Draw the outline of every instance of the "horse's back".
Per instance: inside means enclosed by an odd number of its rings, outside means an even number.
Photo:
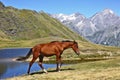
[[[46,56],[50,56],[55,55],[59,50],[60,52],[60,49],[61,43],[56,41],[48,43],[39,44],[33,47],[36,51],[40,51],[38,52]]]
[[[53,42],[51,43],[43,44],[41,45],[41,49],[46,49],[50,51],[50,50],[54,50],[59,48],[61,45],[59,42]]]

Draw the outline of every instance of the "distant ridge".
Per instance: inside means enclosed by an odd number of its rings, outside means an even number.
[[[100,44],[112,46],[120,46],[120,16],[116,15],[111,9],[106,9],[102,11],[97,13],[91,17],[89,18],[87,18],[83,15],[79,13],[74,13],[70,15],[66,15],[61,13],[59,14],[51,14],[51,16],[57,19],[65,25],[72,29],[72,30],[76,32],[80,35],[84,37],[90,41],[95,43]]]

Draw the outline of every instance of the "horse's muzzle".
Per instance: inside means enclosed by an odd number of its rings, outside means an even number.
[[[76,53],[79,57],[80,53],[80,52],[76,52]]]

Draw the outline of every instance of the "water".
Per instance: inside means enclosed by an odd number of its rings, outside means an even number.
[[[1,49],[0,52],[0,59],[13,58],[20,56],[25,56],[29,50],[29,48],[15,48],[13,49]]]
[[[12,59],[20,56],[25,56],[26,54],[29,50],[29,48],[19,48],[15,49],[4,49],[0,50],[0,79],[5,79],[6,78],[13,77],[25,74],[27,73],[27,71],[29,63],[28,62],[24,62],[12,61]],[[35,62],[31,68],[31,71],[29,72],[33,72],[41,70],[42,69],[38,66],[37,62],[36,64]],[[44,64],[42,65],[46,68],[44,69],[52,68],[56,66],[55,64]]]

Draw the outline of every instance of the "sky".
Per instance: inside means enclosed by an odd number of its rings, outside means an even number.
[[[92,16],[96,13],[108,8],[109,9],[110,9],[118,15],[120,16],[120,0],[0,0],[5,6],[12,6],[19,9],[28,9],[38,11],[38,12],[42,10],[43,11],[47,13],[53,14],[57,14],[61,13],[66,14],[72,14],[78,12],[82,14],[87,17],[91,17]]]

